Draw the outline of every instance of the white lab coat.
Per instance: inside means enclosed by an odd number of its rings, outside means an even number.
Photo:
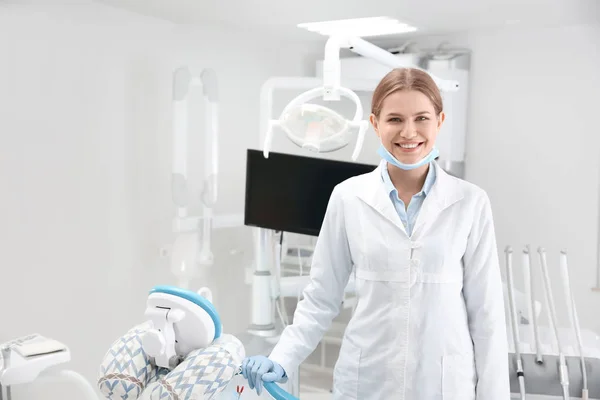
[[[343,293],[351,274],[355,274],[358,304],[346,330],[334,374],[333,398],[343,400],[506,400],[510,398],[508,354],[502,285],[490,202],[485,192],[474,185],[449,175],[435,163],[437,178],[418,215],[412,237],[408,236],[382,182],[381,175],[382,162],[374,172],[352,178],[338,185],[333,191],[314,253],[310,283],[305,289],[294,316],[293,324],[285,328],[270,357],[288,371],[294,371],[316,347],[340,309]]]

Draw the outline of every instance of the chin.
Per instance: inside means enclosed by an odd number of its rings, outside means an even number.
[[[413,164],[418,162],[424,157],[421,155],[416,155],[398,154],[394,154],[395,158],[402,163],[407,164]]]

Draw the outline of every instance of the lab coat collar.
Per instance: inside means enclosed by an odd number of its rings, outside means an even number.
[[[423,185],[422,189],[417,193],[413,196],[420,196],[424,197],[428,195],[436,179],[436,170],[434,167],[430,167]],[[381,173],[382,179],[384,183],[386,191],[390,196],[394,196],[395,198],[399,198],[397,189],[394,186],[392,182],[389,174],[388,169],[385,163],[383,163],[381,169]],[[434,165],[431,162],[430,165]]]
[[[457,178],[451,176],[447,173],[434,161],[430,164],[435,168],[436,179],[430,191],[424,201],[418,216],[413,232],[413,236],[420,235],[426,230],[441,212],[463,198],[464,194],[461,189]],[[370,173],[366,185],[365,190],[358,193],[358,197],[367,204],[372,207],[406,233],[406,231],[389,197],[381,178],[382,168],[386,168],[386,161],[382,160],[377,168]]]

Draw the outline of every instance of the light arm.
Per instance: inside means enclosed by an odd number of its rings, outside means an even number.
[[[372,59],[390,68],[410,67],[421,69],[415,65],[407,65],[393,54],[359,37],[351,37],[331,36],[328,40],[325,47],[325,57],[323,65],[324,81],[324,85],[326,89],[326,94],[323,100],[338,100],[340,95],[335,92],[341,86],[341,68],[339,52],[343,48],[348,49],[364,57]],[[454,80],[447,80],[439,78],[428,72],[442,92],[452,92],[459,90],[459,83]]]

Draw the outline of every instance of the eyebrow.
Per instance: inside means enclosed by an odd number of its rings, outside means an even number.
[[[395,112],[390,112],[392,113],[388,113],[387,116],[398,116],[403,117],[403,115],[399,113]],[[419,115],[430,114],[430,112],[428,111],[421,111],[414,114],[415,115]]]

